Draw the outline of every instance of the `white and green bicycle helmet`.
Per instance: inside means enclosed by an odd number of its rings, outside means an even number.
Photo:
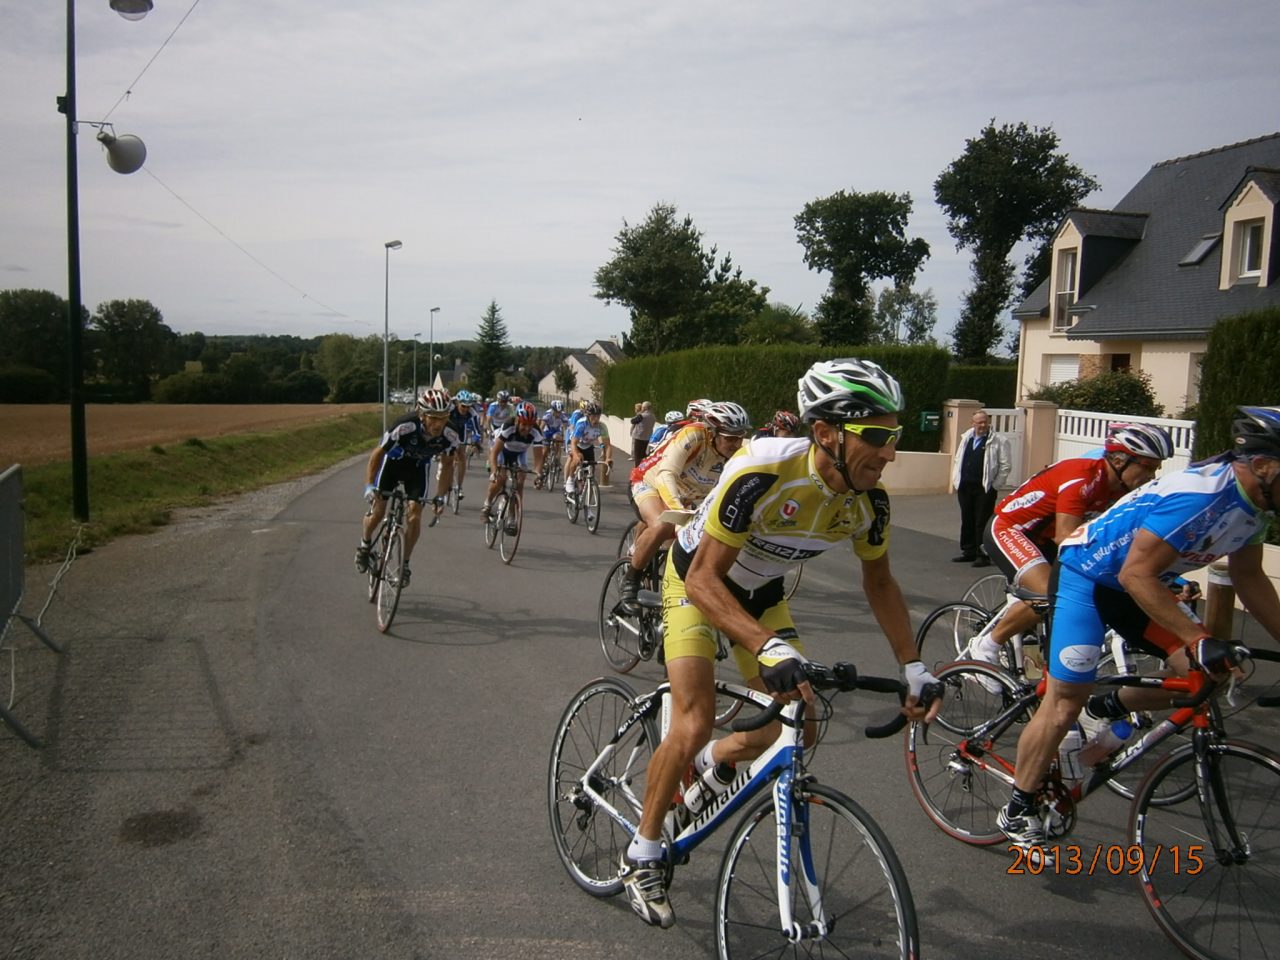
[[[815,362],[798,382],[797,403],[801,419],[807,422],[821,421],[840,422],[884,414],[899,413],[906,407],[899,382],[874,362],[851,358]]]

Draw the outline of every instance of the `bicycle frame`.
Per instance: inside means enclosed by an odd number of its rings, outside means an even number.
[[[804,829],[807,812],[793,808],[792,793],[797,777],[803,775],[804,726],[803,702],[787,703],[778,719],[783,726],[774,742],[737,774],[725,792],[706,807],[670,842],[669,856],[672,862],[681,862],[706,839],[727,822],[772,781],[778,842],[776,872],[778,901],[782,930],[793,942],[805,937],[821,937],[829,933],[823,911],[815,863],[808,845],[808,831]],[[592,785],[601,767],[613,756],[614,747],[636,723],[659,712],[671,686],[666,681],[650,693],[638,698],[636,708],[619,728],[607,747],[585,772],[579,783],[589,799],[633,836],[638,829],[625,812],[613,807]],[[799,861],[810,905],[817,922],[803,930],[793,918],[789,893],[794,879],[791,850],[793,840],[800,842]],[[715,691],[766,708],[774,702],[770,696],[741,685],[716,680]],[[637,816],[643,805],[626,784],[623,792]],[[630,772],[637,759],[635,747],[624,769]]]

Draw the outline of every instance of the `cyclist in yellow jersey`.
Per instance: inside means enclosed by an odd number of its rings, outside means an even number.
[[[675,919],[665,887],[662,839],[664,817],[690,761],[699,775],[714,765],[753,759],[776,735],[776,728],[713,740],[715,630],[728,635],[747,684],[783,699],[802,697],[812,705],[814,695],[802,672],[806,661],[783,593],[783,570],[850,539],[861,565],[863,593],[902,668],[910,690],[905,711],[915,719],[927,717],[918,700],[925,685],[935,680],[917,657],[906,603],[888,564],[889,497],[879,482],[885,466],[894,459],[903,399],[899,383],[873,362],[851,359],[817,362],[798,382],[799,415],[812,426],[810,438],[752,440],[726,464],[722,477],[678,536],[670,554],[662,590],[666,666],[671,686],[671,723],[648,766],[642,815],[636,835],[622,857],[620,876],[634,911],[648,923],[669,928]]]
[[[633,500],[644,526],[635,539],[628,569],[622,586],[621,599],[624,604],[633,604],[636,600],[642,573],[662,544],[675,536],[675,525],[659,520],[663,511],[697,507],[719,479],[727,459],[737,452],[750,428],[749,415],[740,405],[730,402],[711,402],[703,412],[703,422],[687,424],[633,470],[631,489]]]

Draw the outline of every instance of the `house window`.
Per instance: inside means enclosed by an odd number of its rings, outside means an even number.
[[[1073,322],[1069,313],[1070,307],[1076,302],[1078,249],[1060,250],[1058,256],[1055,283],[1053,331],[1063,331],[1069,329]]]
[[[1077,379],[1079,375],[1079,356],[1075,354],[1067,354],[1063,355],[1048,355],[1047,385],[1053,385]]]
[[[1122,354],[1112,354],[1110,360],[1110,370],[1113,372],[1123,372],[1128,373],[1131,369],[1131,355],[1127,353]]]
[[[1221,233],[1211,233],[1202,236],[1184,258],[1179,262],[1179,266],[1190,266],[1199,264],[1217,244],[1221,237]]]
[[[1237,226],[1239,240],[1238,247],[1238,268],[1237,275],[1241,278],[1260,277],[1262,270],[1262,254],[1264,221],[1259,219],[1241,222]]]

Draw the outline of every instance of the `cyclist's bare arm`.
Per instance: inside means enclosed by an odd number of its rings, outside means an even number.
[[[899,585],[892,573],[888,553],[875,559],[861,561],[863,590],[874,617],[884,633],[899,665],[919,659],[906,602]],[[904,712],[912,719],[934,719],[941,707],[941,701],[935,701],[933,706],[927,711],[915,707],[913,699],[909,698]]]
[[[1083,522],[1083,517],[1058,512],[1055,516],[1055,530],[1053,538],[1054,542],[1060,546],[1065,539]]]
[[[1179,556],[1177,549],[1149,530],[1140,529],[1133,538],[1127,555],[1118,576],[1122,589],[1130,595],[1151,619],[1174,634],[1186,645],[1191,645],[1205,634],[1204,628],[1186,616],[1160,576],[1176,562]]]
[[[1280,603],[1274,585],[1262,568],[1263,548],[1262,544],[1250,544],[1228,555],[1229,572],[1236,593],[1247,610],[1269,634],[1274,641],[1280,642]]]

